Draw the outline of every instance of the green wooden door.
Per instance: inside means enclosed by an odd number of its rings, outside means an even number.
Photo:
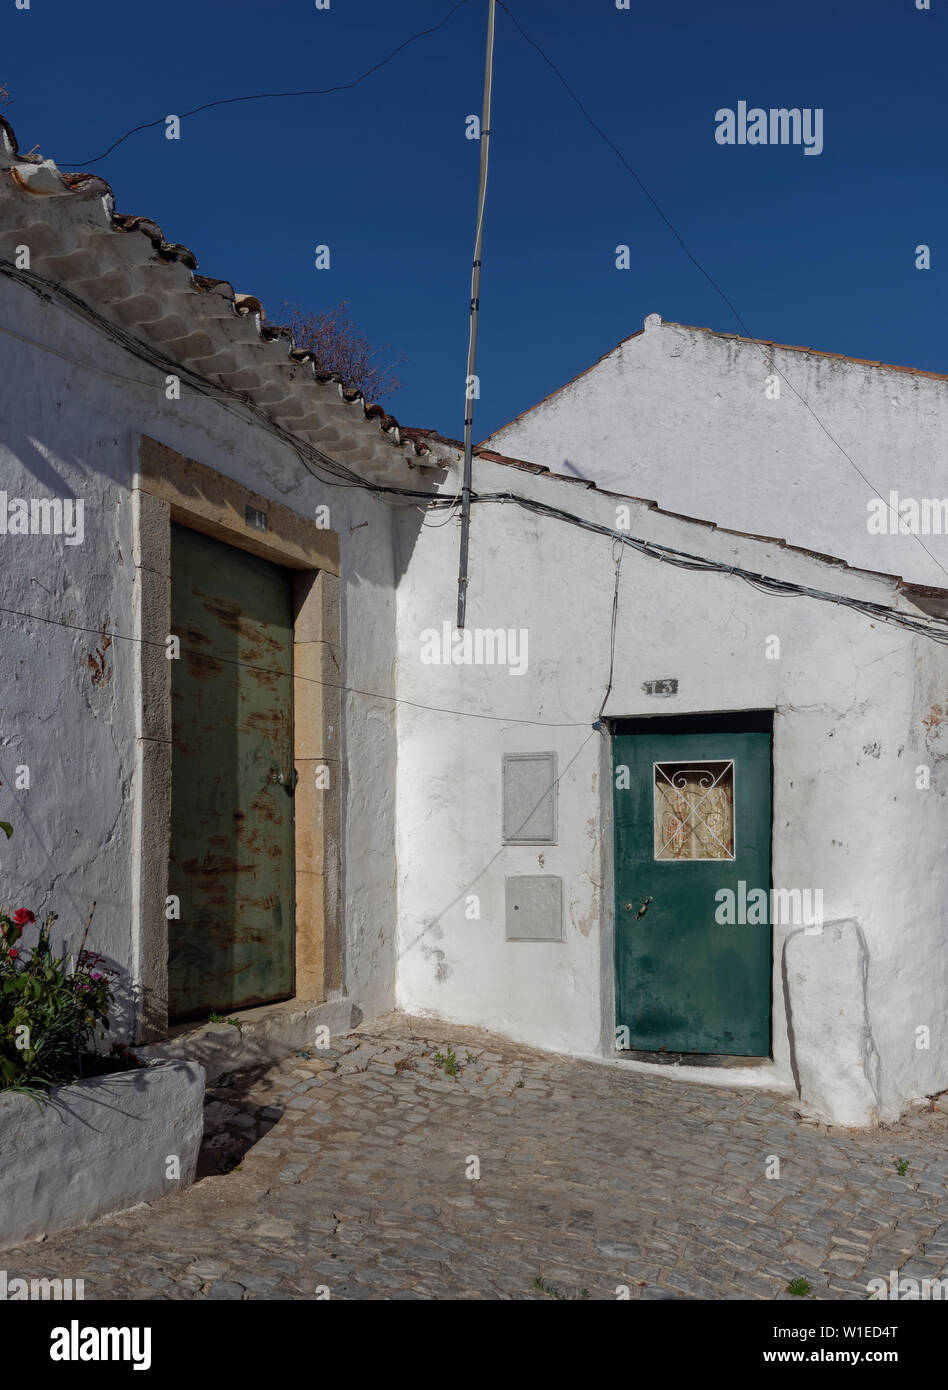
[[[180,639],[181,657],[172,661],[172,806],[169,890],[180,902],[180,918],[169,920],[169,1014],[179,1020],[288,997],[293,993],[294,931],[293,731],[292,712],[293,613],[289,571],[181,526],[172,525],[172,632]]]
[[[770,1052],[771,936],[767,899],[751,898],[752,905],[764,902],[763,921],[737,921],[752,888],[770,895],[771,737],[770,732],[646,733],[617,734],[613,739],[616,849],[616,1027],[628,1028],[628,1047],[634,1050],[763,1057]],[[753,919],[761,915],[759,906],[742,914]],[[729,900],[735,912],[726,926]]]

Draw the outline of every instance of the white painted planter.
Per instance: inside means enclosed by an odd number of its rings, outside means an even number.
[[[52,1089],[45,1105],[21,1094],[0,1094],[0,1249],[67,1229],[189,1185],[194,1178],[203,1130],[204,1069],[195,1062],[178,1061],[85,1080]],[[172,1155],[178,1158],[178,1178],[167,1178]]]

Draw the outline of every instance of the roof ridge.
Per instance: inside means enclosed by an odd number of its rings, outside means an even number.
[[[653,313],[646,316],[642,328],[628,335],[602,354],[591,364],[514,416],[485,438],[481,443],[486,445],[490,440],[531,414],[541,406],[568,389],[631,341],[643,335],[652,327],[675,328],[707,334],[712,337],[768,347],[774,350],[796,352],[818,357],[908,374],[933,380],[948,381],[948,373],[933,372],[927,369],[884,362],[880,360],[859,358],[846,354],[806,346],[781,343],[776,341],[713,329],[708,327],[663,320],[660,315]]]

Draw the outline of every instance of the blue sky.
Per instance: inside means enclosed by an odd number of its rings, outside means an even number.
[[[101,162],[92,158],[130,127],[219,98],[351,81],[411,34],[443,19],[454,0],[331,0],[328,12],[305,0],[195,0],[183,8],[36,0],[23,12],[7,0],[0,16],[0,75],[14,98],[4,109],[25,151],[35,146],[67,169],[93,169],[112,183],[119,212],[147,214],[196,253],[200,271],[260,297],[274,321],[285,301],[320,309],[347,298],[352,316],[373,341],[405,354],[401,390],[386,403],[401,421],[461,437],[478,146],[465,138],[465,117],[480,111],[487,0],[469,0],[438,33],[420,40],[350,93],[230,105],[185,120],[180,141],[167,141],[162,126],[137,134]],[[608,0],[509,0],[510,9],[561,70],[756,336],[948,372],[942,265],[948,264],[945,171],[947,4],[919,12],[914,0],[803,0],[783,4],[632,1],[628,12]],[[483,280],[476,437],[483,437],[587,366],[657,311],[666,319],[739,332],[731,312],[687,258],[638,187],[501,10],[498,16],[494,110]],[[823,108],[825,150],[816,158],[793,146],[727,147],[715,143],[715,112],[744,100],[751,106]],[[313,247],[330,245],[332,270],[313,269]],[[931,245],[932,269],[915,270],[915,246]],[[615,247],[630,245],[631,270],[615,270]]]

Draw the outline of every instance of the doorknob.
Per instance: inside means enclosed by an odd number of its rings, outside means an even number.
[[[648,906],[653,899],[649,896],[640,901],[640,905],[636,915],[637,920],[646,914]],[[625,902],[622,909],[626,912],[631,912],[634,908],[634,903],[630,902]]]
[[[276,764],[273,764],[267,779],[267,782],[271,784],[275,783],[281,785],[286,793],[292,797],[295,791],[295,787],[298,781],[298,772],[296,768],[293,768],[291,773],[288,777],[280,770]]]

